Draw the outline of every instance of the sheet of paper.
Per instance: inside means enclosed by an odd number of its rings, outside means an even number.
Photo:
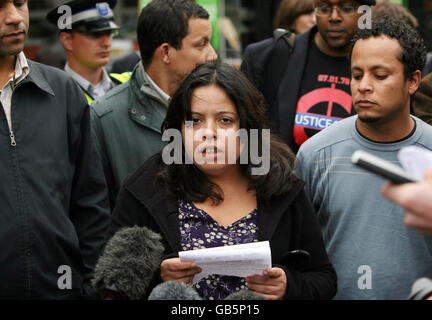
[[[245,277],[257,274],[262,274],[263,271],[271,267],[271,254],[269,241],[256,242],[230,246],[225,246],[179,252],[179,258],[183,261],[195,261],[202,270],[202,272],[196,275],[193,280],[194,284],[208,275],[215,274],[232,276]]]
[[[420,181],[424,181],[424,174],[426,170],[432,166],[432,151],[427,149],[415,146],[409,146],[401,149],[398,153],[398,158],[401,164],[405,171]]]

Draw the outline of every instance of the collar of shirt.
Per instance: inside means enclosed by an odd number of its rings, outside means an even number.
[[[114,86],[113,83],[105,69],[102,69],[103,72],[101,81],[95,86],[86,79],[72,69],[70,67],[68,63],[66,63],[64,70],[88,93],[94,98],[98,98],[104,94],[108,91]]]
[[[12,130],[11,111],[11,101],[14,88],[17,85],[29,75],[30,69],[26,58],[24,53],[20,52],[16,57],[15,68],[15,72],[13,76],[9,80],[0,91],[0,101],[3,107],[10,130]]]
[[[144,81],[140,89],[145,93],[155,99],[159,101],[164,105],[168,107],[171,97],[162,90],[151,78],[146,72],[141,63],[139,66],[139,71]]]
[[[29,73],[29,66],[27,62],[27,60],[23,51],[21,51],[16,57],[16,61],[14,74],[4,86],[1,90],[0,92],[4,90],[8,85],[15,86],[25,78]]]
[[[17,59],[15,67],[15,81],[14,85],[15,85],[22,81],[29,73],[29,66],[27,60],[23,51],[22,51],[17,55]]]

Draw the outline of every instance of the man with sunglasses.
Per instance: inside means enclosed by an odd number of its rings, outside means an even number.
[[[321,130],[342,119],[354,114],[350,90],[350,80],[351,76],[348,55],[351,39],[358,29],[358,20],[364,13],[358,8],[362,5],[375,5],[375,0],[314,0],[314,9],[317,21],[317,25],[305,33],[296,37],[293,49],[283,45],[283,39],[268,39],[251,45],[246,49],[241,69],[257,86],[264,94],[269,106],[269,116],[272,130],[278,132],[284,141],[296,152],[303,142]],[[280,82],[276,83],[271,91],[265,89],[266,83],[279,72],[281,65],[283,69],[280,78]],[[282,41],[282,46],[277,43]]]
[[[109,63],[112,40],[112,36],[119,28],[114,22],[114,16],[112,10],[116,4],[117,0],[74,0],[58,6],[52,10],[47,15],[47,20],[56,26],[60,29],[60,40],[67,53],[67,62],[65,66],[65,70],[78,84],[84,92],[90,105],[94,100],[102,96],[116,85],[127,81],[130,77],[129,73],[117,74],[108,74],[103,67]],[[71,16],[71,25],[68,25],[65,15],[68,11],[63,6],[70,8]]]

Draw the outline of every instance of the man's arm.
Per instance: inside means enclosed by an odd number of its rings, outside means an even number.
[[[295,174],[305,182],[305,190],[307,195],[312,202],[313,197],[312,197],[314,193],[312,189],[314,185],[312,181],[311,182],[312,178],[310,174],[311,170],[313,170],[311,167],[311,161],[310,157],[312,156],[310,152],[308,155],[310,156],[306,156],[307,153],[304,152],[304,148],[302,147],[301,147],[298,152],[296,158]]]
[[[85,270],[86,277],[90,277],[91,273],[99,255],[105,243],[106,236],[109,226],[109,218],[110,218],[106,184],[104,177],[100,158],[91,135],[90,114],[90,110],[83,95],[79,92],[75,92],[75,95],[68,96],[79,96],[79,100],[74,102],[80,106],[74,108],[69,114],[70,147],[71,159],[75,168],[71,193],[70,204],[70,218],[75,227],[79,242]]]
[[[108,190],[108,195],[111,212],[114,208],[116,197],[115,189],[111,187],[113,184],[113,176],[110,162],[107,156],[107,151],[105,145],[104,137],[104,133],[101,125],[101,121],[99,117],[91,105],[90,111],[92,138],[101,161],[103,173]]]

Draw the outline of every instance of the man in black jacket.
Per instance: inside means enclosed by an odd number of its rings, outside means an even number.
[[[1,90],[0,127],[0,242],[2,246],[0,253],[0,299],[76,299],[88,295],[88,279],[104,242],[104,238],[109,224],[107,193],[99,157],[91,140],[89,108],[83,94],[73,80],[62,71],[27,60],[22,52],[29,24],[29,15],[27,1],[2,0],[0,8],[0,86]]]
[[[310,137],[321,130],[342,119],[354,114],[350,92],[350,80],[351,76],[348,55],[351,39],[357,30],[360,22],[364,23],[359,9],[360,5],[374,5],[376,0],[315,0],[314,4],[317,21],[317,26],[305,33],[296,37],[293,51],[286,50],[287,54],[277,59],[288,59],[283,75],[277,84],[278,88],[273,88],[274,95],[266,97],[269,107],[269,115],[272,129],[280,134],[283,140],[295,151]],[[269,65],[269,59],[276,59],[272,52],[275,43],[275,39],[267,39],[251,45],[246,49],[241,69],[257,86],[262,92],[266,82],[274,75],[265,76]]]

